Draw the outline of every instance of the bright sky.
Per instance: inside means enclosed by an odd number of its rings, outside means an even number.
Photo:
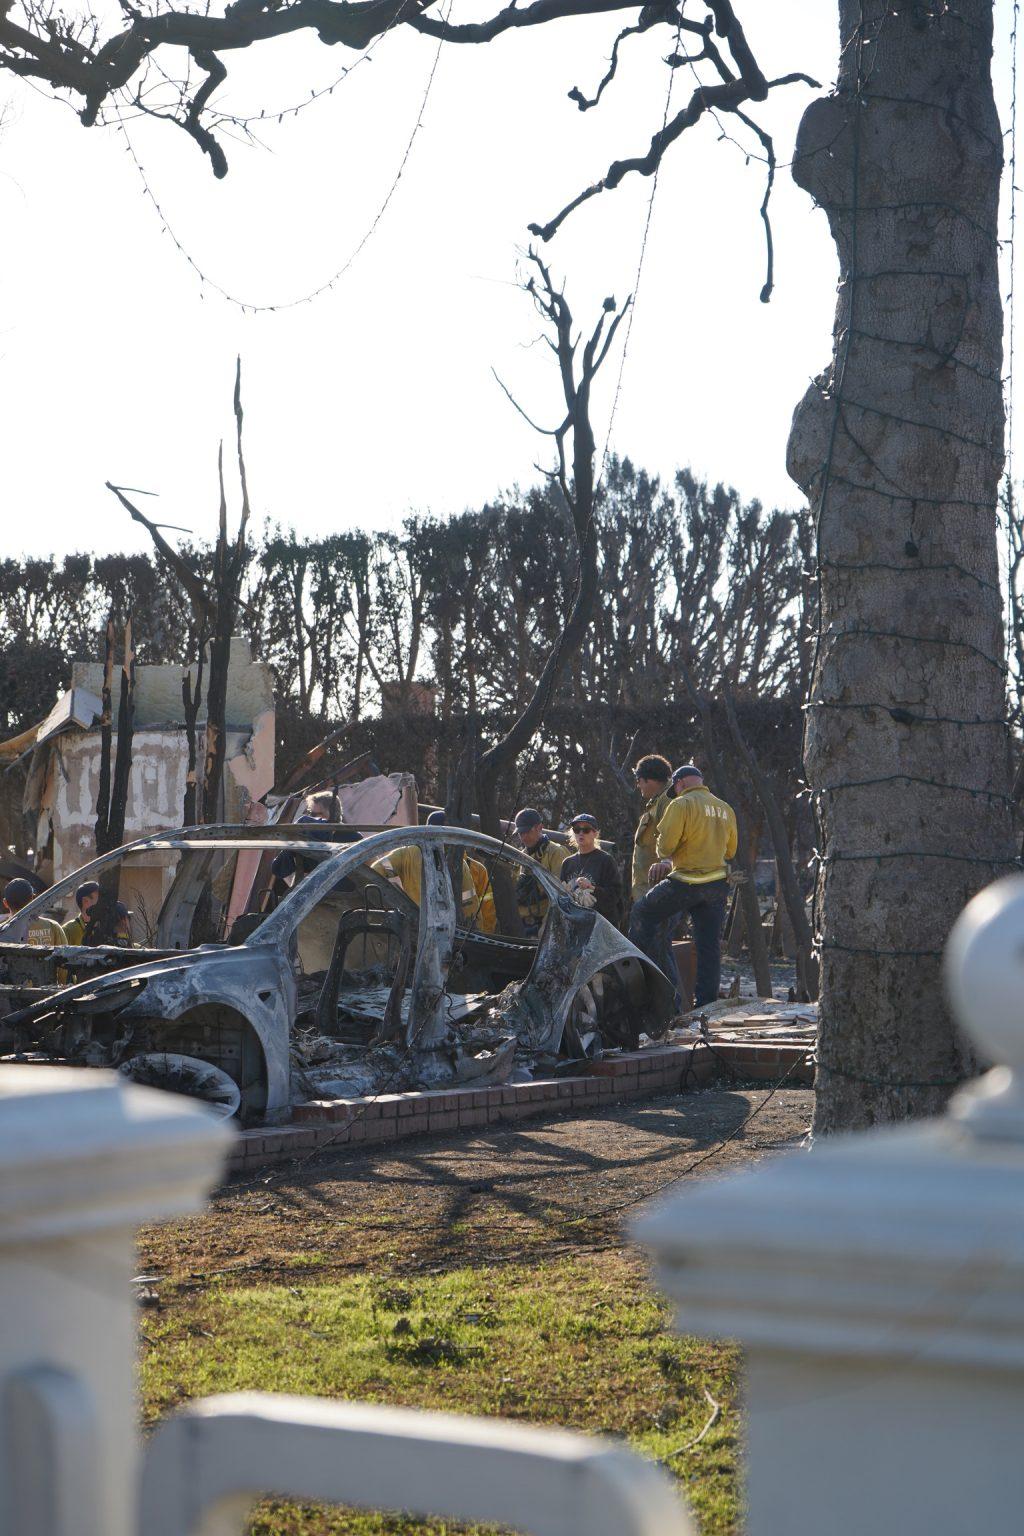
[[[71,111],[2,76],[9,103],[0,133],[0,412],[4,421],[3,486],[7,553],[146,548],[146,541],[102,487],[106,478],[161,493],[146,509],[205,536],[216,514],[216,444],[230,434],[234,357],[242,353],[249,479],[254,511],[308,535],[396,524],[410,510],[448,514],[479,504],[513,482],[530,483],[548,448],[513,411],[490,374],[493,366],[535,418],[557,421],[557,386],[530,302],[514,285],[529,221],[544,222],[615,159],[645,150],[664,113],[669,35],[663,27],[622,45],[619,74],[597,109],[582,115],[566,96],[572,85],[593,91],[620,22],[613,16],[526,29],[485,46],[444,46],[405,171],[374,233],[333,289],[311,302],[262,314],[245,313],[199,281],[150,202],[124,139],[114,129],[83,129]],[[780,168],[775,194],[776,294],[763,306],[762,165],[721,141],[709,118],[670,150],[660,177],[611,444],[666,475],[680,462],[772,504],[798,504],[783,462],[789,422],[796,399],[829,357],[836,265],[824,218]],[[164,123],[130,123],[131,142],[169,226],[207,277],[247,303],[285,305],[326,284],[359,246],[392,184],[420,109],[438,45],[400,27],[332,93],[285,122],[258,125],[265,149],[226,140],[231,170],[219,183],[193,141]],[[587,329],[606,293],[622,298],[634,285],[651,183],[635,176],[580,209],[543,251]],[[292,37],[228,58],[229,77],[214,103],[239,113],[291,107],[338,77],[357,55]],[[769,76],[802,69],[829,84],[837,61],[836,5],[828,0],[777,0],[743,7],[748,34]],[[808,88],[778,90],[759,117],[787,161]],[[594,408],[602,443],[619,368],[618,350],[607,362]],[[997,0],[998,86],[1006,96],[1010,0]],[[454,21],[490,15],[486,0],[452,0]],[[687,99],[693,80],[678,70],[672,104]]]

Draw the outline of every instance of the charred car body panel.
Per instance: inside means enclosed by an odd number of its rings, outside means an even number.
[[[290,1114],[296,1026],[359,1044],[366,1051],[400,1052],[407,1084],[458,1081],[511,1062],[512,1048],[529,1057],[553,1057],[563,1046],[576,1056],[602,1035],[608,1043],[630,1043],[642,1029],[657,1034],[671,1017],[671,988],[660,972],[606,920],[574,903],[559,882],[525,855],[482,834],[457,828],[388,828],[351,842],[351,829],[297,827],[203,828],[145,838],[92,863],[30,904],[0,928],[0,1027],[8,1049],[27,1057],[116,1066],[152,1051],[196,1058],[225,1070],[240,1087],[243,1119],[277,1121]],[[20,941],[28,918],[69,897],[81,879],[99,877],[139,850],[175,852],[184,856],[155,922],[154,945],[143,950],[30,947]],[[309,870],[241,942],[189,943],[218,856],[254,850],[292,850]],[[539,942],[481,934],[460,926],[449,870],[452,853],[516,865],[533,875],[549,900],[549,911]],[[422,883],[419,907],[369,866],[409,843],[421,849]],[[370,978],[379,999],[368,1038],[345,1023]],[[363,971],[353,967],[353,953],[362,948]],[[380,964],[397,947],[398,963]],[[470,1013],[483,1031],[466,1026]]]

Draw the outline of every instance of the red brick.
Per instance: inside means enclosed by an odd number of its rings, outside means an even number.
[[[389,1117],[366,1122],[363,1127],[363,1140],[369,1142],[384,1142],[396,1140],[397,1134],[397,1119]]]
[[[432,1110],[429,1115],[429,1128],[431,1132],[452,1130],[458,1128],[459,1110]]]
[[[395,1134],[397,1138],[417,1135],[427,1132],[429,1128],[429,1116],[425,1113],[402,1117],[398,1120]]]
[[[321,1126],[315,1133],[317,1146],[342,1146],[348,1143],[350,1131],[348,1126],[332,1126]]]
[[[487,1122],[487,1109],[481,1108],[468,1108],[460,1110],[458,1120],[459,1128],[471,1128],[484,1126]]]

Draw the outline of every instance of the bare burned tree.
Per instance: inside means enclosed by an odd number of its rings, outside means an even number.
[[[605,299],[600,317],[584,345],[563,290],[555,288],[549,269],[534,251],[530,255],[537,272],[525,284],[546,326],[544,340],[556,359],[566,414],[556,428],[539,428],[513,399],[508,397],[533,428],[554,440],[558,466],[549,473],[571,521],[577,552],[577,574],[570,610],[542,670],[531,697],[509,730],[478,757],[476,782],[481,829],[493,836],[501,836],[498,806],[498,780],[512,768],[539,728],[563,668],[579,648],[592,616],[598,580],[595,511],[595,443],[590,413],[592,385],[611,348],[618,326],[630,307],[631,298],[619,309],[612,297]],[[505,931],[517,931],[518,920],[510,890],[500,880],[494,889],[498,919]]]
[[[323,43],[361,50],[401,24],[450,45],[486,44],[513,29],[539,26],[566,18],[623,13],[637,15],[616,37],[610,65],[591,100],[576,86],[569,93],[582,112],[596,106],[619,70],[621,44],[629,37],[662,26],[672,38],[669,66],[693,71],[698,81],[686,105],[665,121],[645,152],[613,163],[601,179],[575,196],[552,220],[530,226],[533,233],[548,241],[574,209],[599,193],[616,188],[628,174],[652,175],[669,147],[707,115],[731,115],[755,133],[767,164],[766,192],[762,212],[766,234],[766,278],[761,298],[768,300],[773,284],[772,241],[767,209],[776,162],[770,137],[745,110],[765,101],[772,90],[797,82],[817,84],[798,72],[770,79],[756,60],[730,0],[706,0],[708,15],[699,21],[686,17],[683,5],[637,0],[536,0],[521,6],[515,0],[483,22],[455,24],[432,13],[434,0],[300,0],[283,7],[274,0],[231,0],[220,14],[159,5],[152,12],[121,0],[121,26],[108,28],[96,13],[69,17],[51,0],[14,0],[0,9],[0,67],[72,97],[86,126],[115,121],[125,112],[158,117],[188,134],[208,158],[215,176],[224,177],[229,165],[217,130],[248,127],[248,121],[211,102],[227,78],[227,55],[302,30],[314,32]],[[188,68],[181,74],[175,49],[183,51]],[[163,62],[150,69],[158,53]]]
[[[125,624],[113,769],[111,765],[113,729],[112,694],[115,663],[115,626],[111,617],[106,626],[100,725],[100,758],[95,830],[96,855],[102,855],[123,845],[131,776],[134,723],[135,660],[133,648],[131,619]],[[100,896],[90,923],[90,942],[113,943],[116,939],[118,878],[117,871],[105,871],[100,877]]]
[[[250,556],[246,535],[250,511],[242,443],[241,364],[238,360],[234,392],[238,468],[242,508],[236,536],[228,537],[226,500],[223,470],[223,444],[218,453],[219,512],[218,529],[210,578],[168,543],[159,524],[149,518],[127,497],[125,489],[107,481],[107,486],[133,519],[147,529],[156,548],[189,597],[198,639],[197,681],[193,689],[190,671],[183,678],[182,691],[188,747],[188,766],[183,812],[186,826],[200,818],[208,825],[223,818],[222,791],[226,746],[226,709],[231,640],[239,612],[242,584]],[[209,655],[204,763],[201,778],[197,778],[196,726],[199,712],[204,656],[208,645]]]

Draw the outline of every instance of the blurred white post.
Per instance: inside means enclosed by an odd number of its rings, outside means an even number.
[[[116,1075],[71,1068],[0,1067],[0,1536],[234,1536],[247,1528],[250,1505],[263,1493],[504,1524],[542,1536],[692,1536],[692,1529],[671,1480],[661,1470],[616,1444],[496,1421],[256,1394],[201,1400],[168,1419],[153,1436],[142,1465],[135,1384],[138,1318],[131,1284],[138,1224],[196,1209],[220,1172],[231,1133],[225,1123],[184,1098],[126,1084]]]
[[[231,1134],[227,1126],[183,1098],[124,1084],[114,1073],[20,1065],[0,1068],[0,1536],[135,1536],[140,1443],[135,1385],[137,1317],[133,1286],[136,1227],[143,1222],[196,1209],[220,1173]]]
[[[682,1192],[639,1220],[638,1234],[656,1253],[660,1281],[678,1303],[678,1325],[687,1332],[738,1339],[746,1348],[748,1536],[860,1536],[874,1530],[910,1536],[1016,1533],[1024,1520],[1024,879],[1014,876],[979,894],[961,917],[948,944],[947,975],[952,1004],[985,1059],[1002,1063],[954,1099],[947,1116],[927,1122],[830,1140],[738,1176]]]

